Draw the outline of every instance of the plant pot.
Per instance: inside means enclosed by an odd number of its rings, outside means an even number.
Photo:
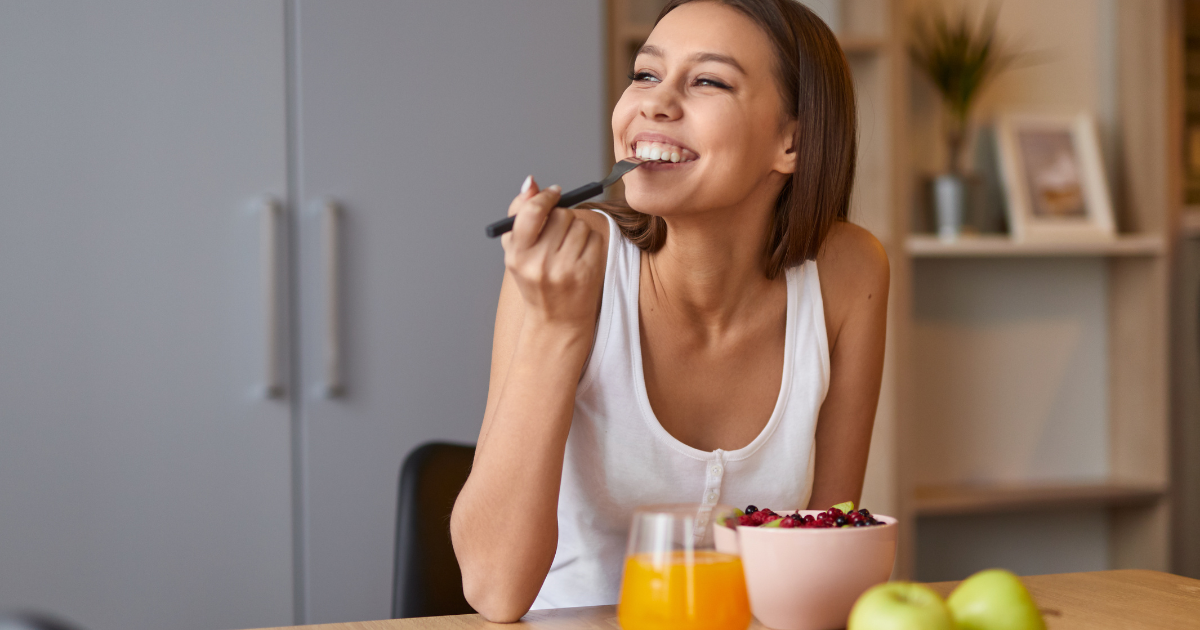
[[[933,182],[934,194],[934,205],[938,238],[944,241],[954,241],[959,237],[962,231],[963,219],[965,212],[967,193],[967,183],[964,177],[954,174],[944,174],[936,177]]]

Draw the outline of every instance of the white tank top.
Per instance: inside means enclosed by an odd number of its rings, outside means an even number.
[[[666,503],[728,504],[743,508],[748,504],[784,508],[805,508],[811,492],[816,421],[829,384],[830,364],[821,293],[815,260],[787,270],[786,342],[781,388],[768,424],[748,446],[732,451],[700,451],[673,438],[659,423],[648,400],[643,373],[638,310],[641,250],[622,235],[613,219],[608,214],[609,244],[602,300],[594,344],[577,391],[572,422],[567,441],[558,508],[559,539],[553,563],[534,605],[533,609],[616,604],[618,598],[628,532],[635,507]]]

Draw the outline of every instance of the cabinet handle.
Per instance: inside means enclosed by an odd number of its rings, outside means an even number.
[[[282,344],[280,320],[282,315],[281,292],[280,230],[283,211],[281,203],[273,197],[268,196],[261,199],[260,208],[261,241],[260,246],[262,280],[264,295],[264,318],[265,350],[264,381],[261,390],[262,396],[269,399],[282,397],[285,391],[282,379]]]
[[[322,388],[322,394],[327,398],[334,398],[342,396],[345,388],[342,379],[342,362],[340,338],[340,275],[339,271],[340,249],[340,219],[343,211],[337,202],[326,200],[323,205],[323,231],[325,302],[325,382]]]

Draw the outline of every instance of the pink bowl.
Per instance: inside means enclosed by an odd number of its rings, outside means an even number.
[[[752,612],[763,625],[778,630],[829,630],[845,627],[851,608],[859,596],[870,587],[888,580],[892,571],[896,553],[898,524],[894,517],[875,515],[884,525],[866,527],[821,529],[789,529],[739,526],[736,530],[721,526],[713,527],[717,551],[741,555]],[[817,515],[820,510],[807,510],[800,513]],[[780,514],[788,514],[795,510],[775,510]]]

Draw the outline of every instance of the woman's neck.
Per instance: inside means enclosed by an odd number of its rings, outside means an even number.
[[[767,278],[765,271],[767,260],[765,244],[772,217],[770,200],[752,200],[758,203],[671,218],[667,222],[667,238],[662,248],[648,257],[648,291],[643,292],[644,307],[665,310],[671,319],[699,327],[711,335],[718,335],[728,330],[749,308],[761,308],[763,296],[776,288],[776,282]]]

